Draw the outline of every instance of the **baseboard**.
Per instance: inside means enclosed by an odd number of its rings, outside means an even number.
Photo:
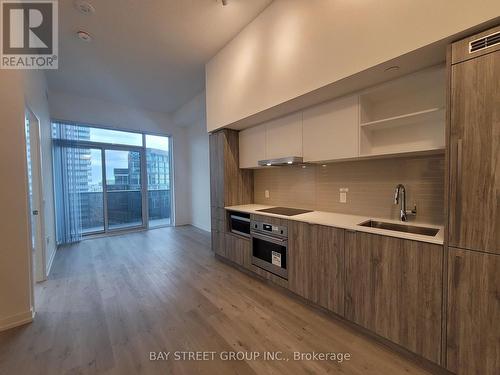
[[[32,310],[25,312],[8,317],[0,320],[0,332],[6,330],[32,322],[36,313]]]
[[[209,232],[211,231],[211,228],[204,225],[199,225],[194,223],[190,224],[195,227],[204,231]]]
[[[47,279],[49,275],[54,261],[57,250],[57,248],[56,247],[50,256],[49,261],[46,267],[46,277]]]

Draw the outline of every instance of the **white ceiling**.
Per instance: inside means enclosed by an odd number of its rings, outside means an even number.
[[[59,1],[59,70],[46,72],[50,90],[70,93],[156,111],[169,112],[175,109],[203,90],[205,82],[204,65],[208,60],[261,12],[273,0],[228,0],[228,5],[223,7],[220,0],[88,0],[97,9],[94,15],[84,15],[77,11],[73,0]],[[80,29],[88,31],[94,38],[92,42],[86,43],[77,39],[75,33]]]

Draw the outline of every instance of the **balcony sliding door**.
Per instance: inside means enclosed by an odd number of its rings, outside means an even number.
[[[142,161],[141,151],[105,149],[106,200],[107,226],[109,230],[123,229],[133,227],[140,227],[144,225],[143,214]]]
[[[171,141],[169,137],[91,127],[76,124],[52,123],[53,141],[57,231],[57,243],[62,244],[78,241],[84,236],[143,228],[154,228],[172,224],[171,205]]]

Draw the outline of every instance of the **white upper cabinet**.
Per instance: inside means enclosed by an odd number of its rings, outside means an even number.
[[[325,161],[357,157],[359,154],[359,123],[358,119],[359,113],[358,95],[346,97],[328,102],[308,109],[303,112],[303,155],[304,161],[310,162],[315,161]]]
[[[239,162],[240,168],[253,168],[258,166],[258,161],[266,159],[266,125],[265,124],[243,130],[239,132]]]
[[[443,152],[445,147],[445,101],[446,73],[444,67],[440,65],[422,70],[384,83],[345,97],[339,98],[240,132],[240,168],[257,168],[259,160],[296,156],[302,156],[305,162],[324,162],[361,157],[375,157],[436,152]]]
[[[302,156],[302,112],[298,112],[266,123],[266,159],[273,159],[294,156]]]

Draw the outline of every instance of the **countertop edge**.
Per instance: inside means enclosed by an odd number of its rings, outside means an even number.
[[[261,212],[257,211],[257,208],[252,209],[240,207],[245,205],[240,205],[236,206],[227,206],[223,208],[227,211],[232,211],[272,217],[311,224],[316,225],[322,225],[346,230],[350,231],[367,233],[414,241],[439,245],[443,246],[444,244],[443,234],[444,228],[441,226],[435,225],[431,225],[432,227],[439,228],[438,234],[434,237],[428,238],[421,235],[406,235],[402,233],[383,229],[364,227],[357,225],[337,223],[328,223],[323,221],[313,220],[305,218],[297,217],[305,214],[297,215],[292,217],[283,215]],[[350,216],[352,217],[358,215],[352,215],[320,211],[313,211],[322,214],[330,214]],[[359,222],[361,222],[376,218],[359,216]],[[269,207],[262,205],[257,205],[260,209]],[[426,225],[418,223],[414,225]],[[385,219],[391,221],[393,220]]]

